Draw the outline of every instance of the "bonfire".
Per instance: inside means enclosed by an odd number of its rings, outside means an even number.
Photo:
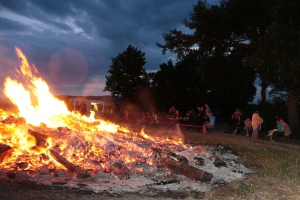
[[[47,84],[39,75],[34,65],[30,66],[25,56],[20,49],[16,47],[16,52],[21,61],[20,69],[15,72],[23,79],[22,83],[7,77],[4,84],[4,93],[18,109],[16,113],[0,110],[2,120],[0,124],[0,176],[10,179],[28,179],[41,184],[53,184],[62,183],[70,187],[85,187],[96,192],[105,190],[124,191],[139,191],[151,187],[157,187],[163,190],[185,190],[204,191],[215,187],[220,184],[225,184],[233,180],[243,178],[252,171],[240,164],[230,148],[218,146],[184,144],[182,140],[173,140],[161,137],[152,137],[143,131],[137,132],[132,131],[111,122],[96,118],[93,113],[87,117],[75,112],[70,112],[64,102],[59,100],[52,95]],[[169,185],[164,188],[160,185]]]

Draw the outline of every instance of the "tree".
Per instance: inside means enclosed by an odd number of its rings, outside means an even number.
[[[111,75],[104,76],[106,77],[106,86],[105,90],[110,91],[113,96],[118,96],[132,103],[138,102],[138,99],[137,99],[139,91],[143,89],[149,87],[149,78],[146,71],[143,67],[146,64],[145,53],[143,53],[136,48],[131,45],[129,45],[125,51],[117,56],[116,58],[112,58],[112,64],[107,72]]]
[[[300,66],[299,62],[300,56],[300,9],[299,11],[300,2],[295,0],[276,0],[270,9],[270,17],[272,21],[265,36],[260,38],[261,48],[253,57],[258,65],[260,70],[264,70],[266,78],[273,89],[273,93],[281,94],[287,102],[288,110],[288,121],[293,132],[298,132],[295,130],[299,130],[299,117],[298,110],[300,90]]]
[[[236,41],[234,45],[235,50],[247,60],[247,66],[252,67],[255,71],[260,80],[261,92],[260,108],[262,117],[266,122],[269,116],[267,113],[267,106],[266,91],[269,84],[265,71],[264,67],[260,67],[262,63],[257,63],[257,60],[253,58],[253,54],[257,54],[261,49],[261,45],[260,38],[264,36],[268,30],[271,22],[270,13],[270,8],[273,2],[269,0],[246,0],[242,1],[238,0],[230,0],[225,2],[226,8],[227,22],[228,26],[231,31],[232,38]],[[269,124],[263,123],[262,127],[267,128]],[[263,64],[266,65],[266,62]]]
[[[233,29],[230,23],[226,8],[226,2],[222,1],[219,6],[209,6],[206,1],[198,1],[198,4],[194,6],[193,11],[190,15],[190,19],[183,20],[183,25],[194,32],[190,34],[185,34],[175,29],[170,31],[168,34],[163,34],[166,44],[156,43],[162,50],[163,55],[168,50],[173,53],[176,53],[178,59],[182,59],[190,54],[197,55],[197,71],[203,84],[201,87],[201,93],[205,98],[205,100],[222,108],[231,106],[233,110],[236,106],[240,107],[245,106],[248,102],[252,101],[256,93],[256,89],[253,84],[255,77],[255,70],[248,65],[249,55],[243,53],[247,45],[243,38],[232,34]]]
[[[152,74],[152,78],[151,87],[155,93],[155,97],[157,104],[158,108],[163,110],[170,106],[170,104],[173,105],[171,106],[176,105],[174,100],[176,91],[174,87],[174,83],[175,69],[173,64],[171,60],[170,60],[166,63],[164,63],[160,64],[160,70]]]

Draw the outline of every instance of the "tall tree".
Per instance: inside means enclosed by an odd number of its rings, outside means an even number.
[[[270,13],[270,9],[273,1],[267,0],[246,0],[242,1],[238,0],[229,0],[225,2],[226,8],[227,23],[230,30],[232,30],[231,37],[235,40],[234,45],[235,50],[247,60],[247,65],[252,67],[255,71],[260,79],[261,93],[261,102],[260,100],[261,114],[262,118],[266,121],[268,121],[267,107],[266,90],[269,85],[265,71],[264,67],[260,67],[262,63],[257,63],[257,60],[253,59],[252,55],[261,49],[261,45],[260,38],[264,36],[268,30],[271,22]],[[269,125],[267,123],[263,123],[263,128],[265,128]]]
[[[160,103],[158,104],[166,108],[170,108],[168,107],[175,106],[182,111],[187,110],[187,108],[195,107],[204,96],[202,93],[203,89],[201,82],[202,82],[201,77],[198,72],[197,57],[191,55],[187,55],[176,63],[175,67],[170,59],[168,63],[164,63],[160,65],[160,69],[154,75],[152,85],[157,94],[157,99]]]
[[[116,58],[112,58],[112,64],[107,72],[111,75],[104,76],[106,77],[106,86],[105,90],[110,91],[113,96],[118,96],[132,103],[136,103],[138,101],[137,96],[138,98],[138,93],[141,89],[149,87],[149,79],[146,71],[143,67],[146,63],[145,54],[136,48],[131,45],[129,45],[125,51],[117,56]]]
[[[300,65],[299,61],[300,57],[300,9],[299,11],[300,2],[295,0],[275,0],[270,8],[270,16],[272,21],[265,36],[260,39],[261,45],[261,49],[255,54],[254,58],[256,60],[260,70],[264,70],[266,77],[274,91],[273,93],[279,92],[286,97],[285,98],[288,108],[288,120],[293,132],[299,132],[299,117],[298,110],[300,90]]]
[[[201,93],[206,96],[206,100],[220,106],[222,109],[227,103],[233,109],[237,106],[241,107],[253,100],[256,90],[253,84],[255,77],[255,73],[254,69],[249,67],[248,62],[248,57],[243,54],[239,46],[246,46],[242,38],[232,35],[233,30],[229,22],[226,10],[226,2],[222,1],[219,6],[209,6],[206,1],[198,1],[198,4],[193,7],[193,13],[190,14],[190,19],[183,20],[184,26],[194,32],[189,35],[175,29],[166,34],[162,34],[166,42],[165,44],[156,43],[162,49],[163,55],[168,50],[173,53],[177,53],[178,59],[184,58],[188,54],[197,54],[198,64],[198,70],[202,80],[206,84]]]
[[[160,70],[159,70],[153,74],[152,78],[151,87],[155,92],[155,97],[157,104],[158,108],[162,110],[167,109],[170,105],[175,106],[176,104],[175,97],[175,93],[176,91],[174,87],[174,83],[175,69],[173,64],[171,60],[170,60],[166,63],[164,63],[160,64]]]

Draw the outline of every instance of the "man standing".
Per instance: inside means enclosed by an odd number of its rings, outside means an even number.
[[[259,116],[260,112],[261,111],[256,111],[252,116],[252,129],[253,127],[252,137],[251,135],[252,139],[257,139],[258,137],[258,133],[261,127],[261,123],[263,123],[263,119]]]
[[[238,117],[239,115],[242,119],[242,112],[237,106],[236,109],[234,113],[234,118],[237,119],[238,119]]]

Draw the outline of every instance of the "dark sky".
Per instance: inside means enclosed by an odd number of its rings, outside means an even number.
[[[20,60],[15,53],[15,47],[20,48],[27,58],[30,64],[34,64],[42,78],[46,81],[55,95],[65,94],[72,95],[109,95],[102,92],[105,82],[105,76],[111,64],[111,59],[126,50],[127,46],[131,44],[146,54],[146,63],[145,68],[150,71],[159,69],[160,64],[175,56],[170,54],[162,55],[161,49],[156,46],[156,42],[164,43],[162,35],[175,28],[186,32],[181,22],[184,19],[188,19],[194,5],[197,4],[197,0],[0,0],[0,67],[1,71],[0,78],[2,91],[5,77],[9,76],[14,79],[15,71],[19,66]],[[209,5],[218,4],[219,0],[208,0]]]

